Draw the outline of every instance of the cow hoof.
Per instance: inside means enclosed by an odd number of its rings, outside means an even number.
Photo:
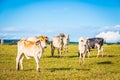
[[[19,71],[19,69],[16,69],[16,71]]]
[[[19,71],[19,68],[16,68],[16,71]]]
[[[37,72],[40,72],[40,68],[39,69],[38,67]]]
[[[23,70],[23,67],[21,67],[20,70]]]

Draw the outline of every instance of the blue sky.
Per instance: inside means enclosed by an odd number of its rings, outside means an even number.
[[[118,0],[0,0],[0,38],[11,39],[19,39],[24,37],[25,38],[32,36],[45,35],[49,37],[50,38],[59,34],[60,33],[70,34],[70,40],[73,41],[79,41],[77,40],[81,37],[91,38],[89,37],[97,37],[95,36],[101,37],[105,37],[106,39],[108,38],[103,35],[99,35],[104,32],[106,34],[109,32],[113,32],[112,33],[108,35],[106,35],[112,37],[113,33],[117,34],[117,39],[115,40],[113,40],[113,42],[120,41],[120,1]],[[113,35],[112,39],[114,37]]]

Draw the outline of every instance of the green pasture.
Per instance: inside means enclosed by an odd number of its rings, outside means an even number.
[[[83,65],[79,64],[79,59],[77,55],[78,49],[78,45],[71,45],[73,44],[69,45],[69,53],[65,54],[66,53],[63,53],[61,58],[58,57],[57,51],[55,51],[55,57],[51,57],[50,48],[49,44],[48,46],[45,50],[42,56],[40,64],[41,71],[40,72],[36,72],[36,64],[34,59],[32,58],[29,60],[28,61],[25,57],[23,61],[24,69],[25,70],[16,71],[15,66],[17,51],[17,46],[13,45],[0,45],[0,80],[120,80],[120,45],[104,45],[104,57],[102,57],[96,58],[97,51],[96,49],[92,50],[91,49],[91,53],[90,58],[85,58],[85,64]]]

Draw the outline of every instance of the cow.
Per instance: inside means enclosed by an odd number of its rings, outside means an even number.
[[[102,52],[102,56],[103,58],[104,50],[103,48],[104,40],[103,38],[89,38],[88,41],[89,50],[88,48],[89,52],[91,48],[93,48],[97,47],[98,51],[98,53],[96,57],[98,57],[100,53],[101,50]]]
[[[63,43],[64,53],[68,53],[68,49],[69,41],[69,35],[64,35],[63,39]]]
[[[5,44],[4,43],[4,39],[1,39],[1,45]]]
[[[88,40],[82,37],[79,39],[78,51],[79,59],[79,63],[81,58],[82,60],[82,64],[86,63],[84,61],[88,48]],[[89,54],[89,51],[88,52]]]
[[[33,42],[31,37],[31,41],[29,40],[30,38],[28,39],[21,39],[20,42],[19,40],[17,44],[18,48],[18,53],[16,59],[16,70],[19,70],[19,63],[21,68],[23,71],[23,67],[22,63],[24,56],[28,59],[30,59],[32,56],[35,60],[37,65],[36,69],[39,73],[40,69],[39,65],[40,59],[44,51],[44,48],[46,48],[46,43],[47,39],[45,38],[35,39],[35,37]]]
[[[60,36],[56,36],[52,37],[51,42],[51,53],[53,57],[54,55],[54,53],[55,47],[58,51],[58,53],[60,57],[61,57],[63,46],[63,37],[59,35]]]

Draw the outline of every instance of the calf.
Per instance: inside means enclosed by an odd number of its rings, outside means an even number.
[[[16,70],[19,70],[19,63],[21,68],[23,71],[23,67],[22,63],[24,56],[28,59],[30,59],[32,56],[35,60],[37,65],[36,70],[39,71],[40,71],[40,69],[39,65],[40,59],[44,51],[43,47],[42,46],[41,41],[39,40],[35,42],[24,40],[22,40],[18,41],[18,45],[17,43],[18,49],[18,53],[16,59]]]
[[[79,58],[82,58],[82,62],[84,65],[84,61],[88,48],[88,41],[87,43],[88,40],[84,38],[81,37],[79,40],[78,50]],[[89,53],[89,52],[88,51],[88,53]],[[83,54],[83,55],[82,56],[82,54]]]
[[[61,57],[63,45],[63,37],[61,36],[54,36],[51,40],[51,53],[53,57],[54,55],[54,53],[55,47],[58,51],[58,53],[60,57]]]
[[[102,56],[103,58],[104,51],[103,47],[104,39],[102,38],[89,38],[88,41],[89,50],[90,52],[90,48],[94,48],[97,47],[98,51],[97,58],[99,55],[101,50],[102,52]]]

